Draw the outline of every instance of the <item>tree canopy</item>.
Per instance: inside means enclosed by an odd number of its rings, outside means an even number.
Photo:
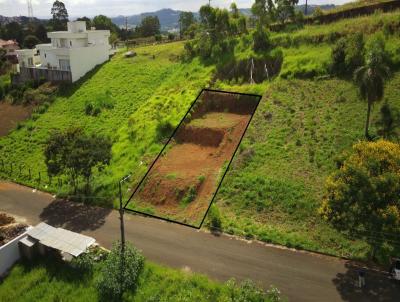
[[[139,34],[144,37],[154,36],[160,34],[160,28],[161,28],[159,20],[157,16],[146,16],[141,22],[141,23],[136,29]]]
[[[367,114],[365,130],[365,134],[366,138],[369,138],[369,131],[368,133],[371,108],[374,103],[383,99],[385,80],[389,77],[390,69],[386,64],[387,58],[384,39],[378,35],[368,43],[365,58],[365,64],[354,71],[354,79],[359,88],[359,91],[362,98],[367,101]]]
[[[137,285],[138,280],[144,266],[144,258],[140,252],[130,244],[126,244],[124,248],[124,253],[122,254],[121,244],[118,242],[113,244],[112,250],[108,255],[105,261],[104,266],[102,269],[101,276],[96,285],[102,298],[106,301],[121,301],[121,298],[124,292],[128,290],[134,291]]]
[[[196,21],[193,13],[191,12],[181,12],[179,18],[180,35],[183,36],[187,33],[191,25],[195,23]]]
[[[93,168],[97,166],[100,168],[104,165],[108,164],[111,158],[111,142],[106,138],[94,135],[86,135],[81,128],[71,128],[62,132],[58,131],[52,134],[48,140],[44,152],[48,173],[51,177],[62,174],[66,174],[70,176],[76,190],[79,177],[83,177],[86,181],[88,187]]]
[[[345,154],[344,159],[338,162],[338,169],[326,180],[326,196],[320,209],[321,214],[337,228],[359,238],[364,238],[373,248],[372,256],[375,257],[375,251],[385,243],[389,245],[393,244],[393,239],[390,235],[400,232],[400,145],[383,140],[375,142],[360,142],[354,145],[350,154]]]
[[[66,8],[63,2],[56,0],[53,4],[51,11],[52,17],[52,25],[54,30],[62,30],[66,29],[66,25],[68,21],[68,13]]]

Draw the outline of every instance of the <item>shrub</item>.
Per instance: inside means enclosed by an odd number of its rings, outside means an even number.
[[[393,234],[393,236],[400,231],[400,202],[399,198],[400,186],[400,145],[382,140],[375,142],[360,142],[354,145],[352,152],[346,155],[344,161],[332,175],[327,178],[326,185],[327,191],[320,210],[322,216],[340,230],[349,232],[352,237],[365,239],[370,245],[372,249],[372,258],[375,258],[376,252],[381,248],[383,243],[392,245],[393,241],[387,238],[387,234]]]
[[[79,256],[73,259],[71,265],[76,269],[82,274],[88,273],[92,273],[93,267],[94,262],[92,256],[89,254],[91,253],[84,253]]]
[[[185,195],[182,199],[181,203],[184,205],[186,205],[190,203],[195,199],[197,194],[196,189],[194,186],[190,186]]]
[[[331,54],[332,60],[332,69],[333,73],[338,74],[352,73],[355,69],[363,65],[364,61],[364,39],[362,33],[358,33],[346,37],[340,38],[334,46],[333,46]]]
[[[121,244],[118,242],[113,244],[112,250],[106,259],[102,269],[100,278],[96,281],[96,286],[102,299],[105,301],[121,301],[121,298],[124,292],[128,290],[134,291],[136,288],[141,271],[142,272],[144,265],[144,258],[140,252],[130,244],[126,244],[123,260],[121,257]]]
[[[171,135],[174,130],[174,126],[167,120],[163,120],[157,125],[156,129],[157,135],[157,140],[161,140]]]
[[[158,35],[155,35],[155,40],[158,42],[162,41],[162,36],[160,34],[156,34]]]
[[[222,228],[221,216],[219,210],[215,204],[212,204],[209,211],[207,216],[208,220],[208,224],[211,229],[218,229],[218,230]]]

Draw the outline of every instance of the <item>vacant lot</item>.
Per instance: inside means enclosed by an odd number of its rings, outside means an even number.
[[[172,141],[166,146],[166,150],[153,166],[130,206],[137,209],[143,208],[152,214],[190,224],[199,227],[228,163],[231,159],[249,122],[258,102],[258,98],[225,93],[203,92],[196,107],[191,110],[191,115],[178,129]]]

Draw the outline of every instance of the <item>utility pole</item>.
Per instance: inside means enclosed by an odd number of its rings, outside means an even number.
[[[208,0],[209,4],[208,2],[208,5],[211,6],[211,0]]]
[[[308,11],[308,1],[306,0],[305,7],[305,15],[307,15]]]
[[[126,34],[125,39],[125,44],[126,48],[128,48],[127,44],[128,36],[128,17],[125,17],[125,31],[126,29],[125,36]]]
[[[125,241],[124,220],[124,209],[122,191],[122,183],[129,179],[131,175],[128,175],[121,179],[118,184],[119,188],[119,199],[120,207],[119,205],[120,223],[121,240],[120,261],[120,281],[119,279],[120,285],[120,298],[122,302],[123,288],[124,269],[125,265]]]

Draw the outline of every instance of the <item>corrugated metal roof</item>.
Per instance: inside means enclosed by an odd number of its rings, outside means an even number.
[[[34,239],[32,239],[27,236],[28,237],[25,237],[19,241],[21,243],[28,247],[32,247],[37,241]]]
[[[40,241],[40,243],[44,245],[70,254],[76,257],[85,252],[88,247],[95,243],[95,239],[91,237],[83,235],[60,228],[56,228],[42,222],[32,229],[28,231],[28,235]]]

